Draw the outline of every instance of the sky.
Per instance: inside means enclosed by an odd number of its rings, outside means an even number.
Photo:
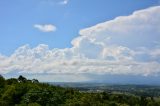
[[[76,82],[87,81],[100,81],[105,82],[106,80],[110,81],[116,77],[117,81],[120,77],[125,77],[128,81],[137,82],[136,79],[139,78],[144,83],[150,79],[150,83],[157,81],[160,74],[160,1],[158,0],[22,0],[16,0],[12,1],[8,0],[0,0],[0,74],[4,75],[6,78],[15,77],[19,75],[23,75],[32,78],[36,78],[42,81]]]

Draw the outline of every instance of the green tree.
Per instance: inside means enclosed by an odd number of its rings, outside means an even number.
[[[18,81],[21,82],[27,82],[27,79],[21,75],[18,77]]]
[[[18,83],[18,80],[15,78],[9,78],[11,79],[7,79],[6,82],[7,85],[10,85]]]
[[[3,88],[5,85],[5,78],[4,80],[3,76],[0,75],[0,88]]]
[[[40,82],[36,79],[32,79],[32,82],[34,83],[38,83]]]
[[[42,106],[40,104],[36,103],[29,103],[28,106]]]
[[[6,102],[8,106],[12,106],[14,103],[13,96],[15,92],[15,86],[11,86],[13,85],[9,86],[8,87],[2,96],[2,100],[3,100],[5,104]]]

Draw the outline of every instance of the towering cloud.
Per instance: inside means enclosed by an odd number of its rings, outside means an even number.
[[[131,75],[154,76],[160,76],[160,44],[159,46],[160,38],[160,6],[156,6],[143,10],[137,11],[132,14],[128,16],[121,16],[109,21],[84,29],[79,32],[80,36],[72,40],[73,48],[57,49],[50,49],[46,44],[41,44],[34,48],[30,48],[29,44],[18,48],[10,57],[0,55],[0,74],[11,73],[20,73],[35,74],[39,73],[50,74],[86,74],[90,73],[95,74],[102,74],[125,75]],[[46,31],[50,31],[54,29],[46,26],[35,25],[38,29]]]

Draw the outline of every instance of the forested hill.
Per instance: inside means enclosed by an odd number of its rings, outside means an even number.
[[[127,94],[111,93],[104,92],[98,93],[92,92],[81,92],[75,89],[69,88],[64,88],[57,86],[50,85],[45,83],[41,83],[37,80],[35,79],[29,80],[22,76],[17,77],[19,78],[4,79],[1,75],[0,77],[0,106],[160,106],[160,98],[158,97],[149,97],[139,96]]]

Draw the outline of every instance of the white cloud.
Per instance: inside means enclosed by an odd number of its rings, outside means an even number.
[[[82,51],[82,53],[81,54],[77,53],[76,48],[60,49],[54,49],[50,50],[47,45],[42,44],[34,48],[30,48],[29,45],[26,45],[21,47],[16,50],[14,54],[13,54],[9,57],[3,58],[5,57],[0,58],[4,61],[0,61],[0,73],[14,73],[25,74],[44,74],[42,73],[51,74],[82,74],[86,73],[103,74],[112,74],[133,75],[140,75],[144,76],[153,75],[158,75],[160,71],[160,63],[156,62],[138,62],[131,59],[128,59],[128,54],[124,53],[127,49],[122,47],[116,48],[114,49],[110,48],[109,47],[107,51],[111,51],[109,55],[110,57],[110,54],[113,58],[117,58],[115,60],[94,58],[95,59],[90,59],[84,56]]]
[[[128,16],[122,16],[118,17],[113,20],[101,23],[91,27],[84,29],[80,31],[80,35],[85,36],[89,39],[95,40],[95,42],[100,42],[105,44],[106,45],[111,44],[125,46],[132,48],[144,46],[147,47],[152,47],[156,45],[155,41],[156,42],[160,42],[160,20],[159,22],[160,16],[160,6],[155,6],[157,7],[152,7],[147,9],[134,12],[132,15]]]
[[[30,45],[25,45],[17,49],[12,55],[8,57],[6,56],[0,55],[0,73],[17,73],[40,74],[84,74],[91,73],[98,74],[129,75],[156,76],[160,76],[160,52],[159,47],[156,42],[160,42],[160,20],[159,22],[160,16],[160,6],[156,6],[148,9],[138,11],[133,13],[132,15],[128,16],[119,17],[113,20],[102,23],[89,28],[84,29],[80,31],[80,36],[72,40],[73,48],[57,49],[49,49],[48,45],[41,44],[34,48],[30,48]]]
[[[57,28],[55,28],[57,27],[51,24],[46,24],[42,25],[40,24],[36,24],[35,23],[34,28],[36,28],[41,31],[44,32],[52,32],[56,31]]]
[[[51,6],[62,5],[67,5],[69,2],[69,0],[40,0],[40,4],[43,5]]]
[[[59,3],[62,5],[67,5],[69,2],[69,0],[64,0]]]

